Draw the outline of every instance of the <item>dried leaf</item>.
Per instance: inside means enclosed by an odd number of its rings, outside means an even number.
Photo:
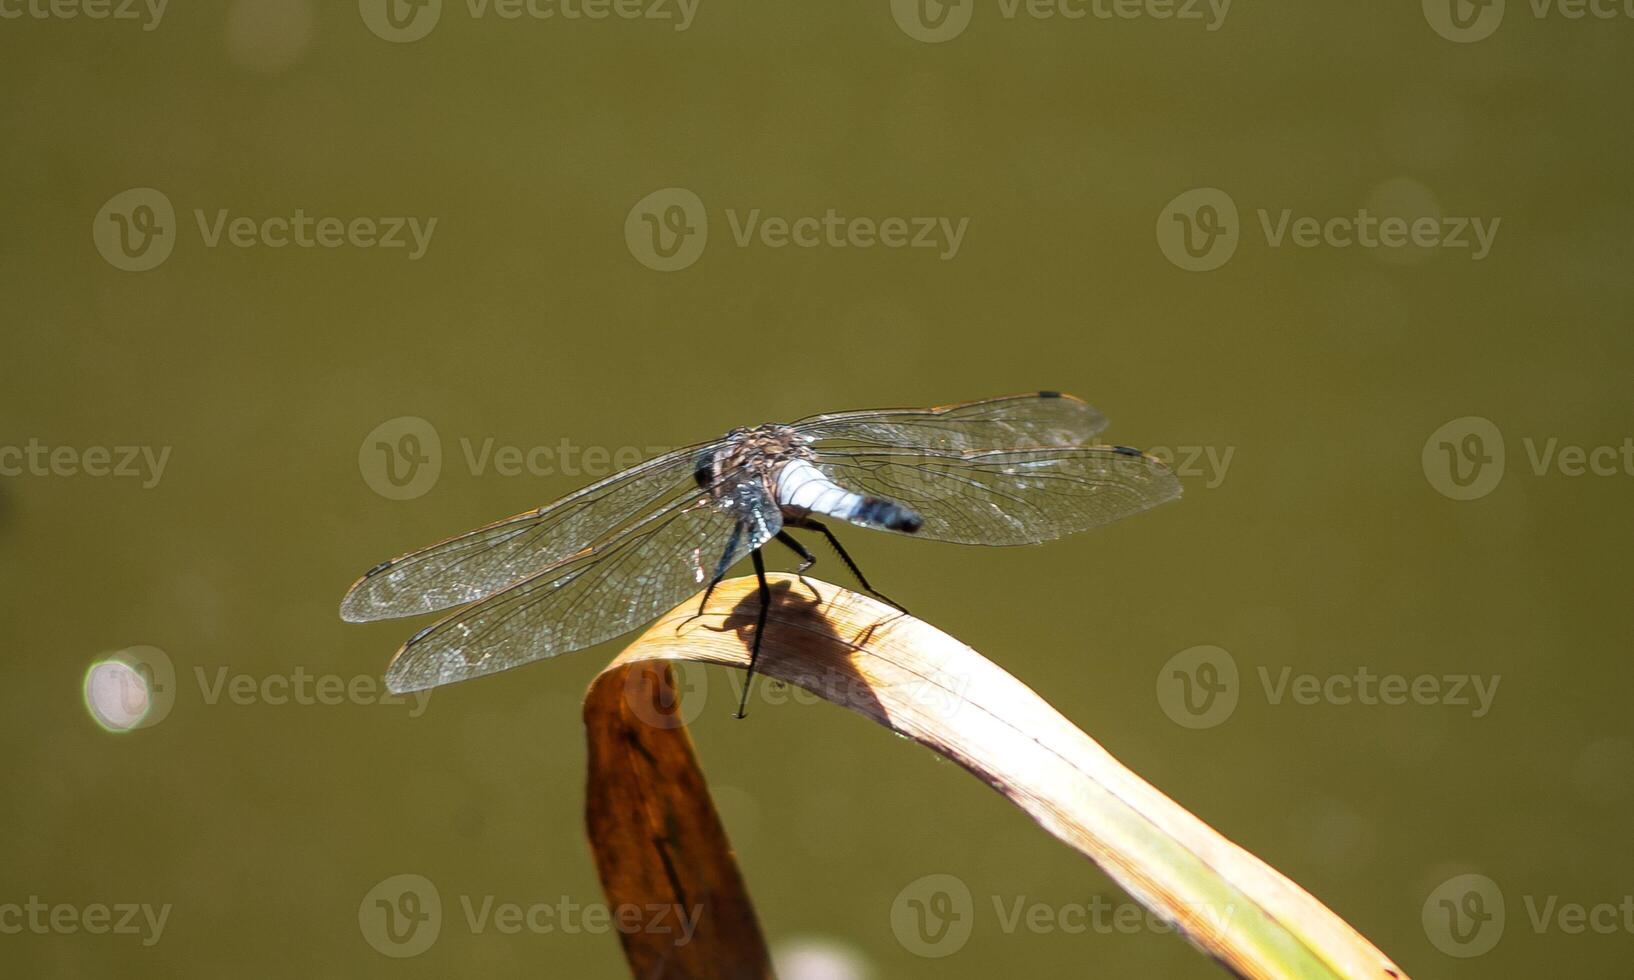
[[[966,768],[1034,818],[1043,828],[1096,862],[1116,883],[1241,977],[1404,978],[1402,971],[1350,926],[1297,885],[1211,828],[1126,768],[1025,685],[957,639],[874,600],[812,579],[778,574],[756,674],[798,685],[919,742]],[[620,654],[593,683],[584,707],[590,757],[586,823],[610,906],[678,906],[697,914],[696,931],[685,943],[676,929],[621,931],[628,961],[636,977],[770,977],[769,957],[750,900],[687,735],[666,661],[690,661],[744,667],[760,598],[753,577],[722,582],[699,617],[696,597],[667,614]]]

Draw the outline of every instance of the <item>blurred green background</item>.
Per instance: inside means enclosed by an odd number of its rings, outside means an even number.
[[[549,500],[589,480],[560,470],[509,476],[467,458],[491,446],[672,447],[743,425],[851,408],[944,403],[1044,387],[1079,393],[1112,417],[1111,441],[1178,450],[1186,498],[1145,516],[1040,548],[985,551],[857,531],[842,536],[876,585],[1013,671],[1143,776],[1327,902],[1416,977],[1624,973],[1634,928],[1621,904],[1634,894],[1628,635],[1631,474],[1624,455],[1583,476],[1531,456],[1562,447],[1621,447],[1632,435],[1628,60],[1634,20],[1458,5],[1470,28],[1420,5],[1244,3],[1186,18],[1041,15],[1000,1],[796,6],[701,0],[690,18],[506,18],[475,0],[417,8],[304,0],[234,0],[98,20],[11,0],[0,3],[0,277],[7,358],[0,414],[0,583],[12,680],[0,688],[8,790],[0,800],[0,965],[8,976],[625,976],[613,934],[473,929],[461,905],[600,902],[583,831],[582,690],[619,644],[435,692],[425,705],[378,703],[369,680],[421,621],[349,626],[335,612],[350,579],[380,559]],[[731,678],[711,673],[695,736],[768,935],[792,978],[1218,976],[1220,970],[1177,938],[1078,914],[1128,897],[966,773],[836,707],[760,700],[733,722]],[[827,214],[930,217],[966,226],[957,249],[739,245],[734,221]],[[1499,222],[1489,249],[1273,244],[1260,219],[1352,217],[1375,214]],[[436,219],[425,249],[209,244],[217,219],[290,217]],[[82,678],[100,658],[145,644],[174,666],[168,717],[133,733],[109,734],[87,712]],[[1490,705],[1277,700],[1262,677],[1355,674],[1497,683]],[[397,874],[423,875],[442,896],[441,933],[418,956],[386,957],[358,914],[372,888]],[[1173,720],[1171,658],[1201,645],[1229,652],[1235,709],[1196,728]],[[942,957],[927,959],[891,916],[925,875],[953,875],[971,898]],[[394,489],[370,437],[403,416],[426,420],[441,446],[434,481]],[[662,188],[690,190],[708,217],[686,269],[655,271],[639,230],[674,214]],[[77,922],[95,904],[170,905],[162,936],[27,927],[31,898]],[[1196,187],[1222,190],[1238,213],[1190,211],[1205,272],[1166,259],[1175,198]],[[337,704],[275,703],[296,674],[359,684]],[[148,476],[88,475],[126,445],[169,456]],[[1078,929],[1004,927],[1018,900]],[[259,694],[212,697],[217,681],[242,675]]]

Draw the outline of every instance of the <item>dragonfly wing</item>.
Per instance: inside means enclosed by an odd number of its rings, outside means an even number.
[[[855,450],[818,448],[818,465],[835,483],[859,492],[893,500],[915,509],[923,519],[914,536],[967,544],[1014,545],[1046,541],[1119,520],[1181,496],[1181,484],[1159,460],[1123,446],[1070,446],[1038,449],[943,453],[896,449]]]
[[[672,451],[631,467],[538,509],[459,535],[376,566],[353,584],[342,601],[340,609],[343,620],[362,622],[423,614],[475,602],[503,590],[590,547],[622,525],[661,508],[688,492],[697,493],[694,477],[697,455],[718,445],[719,441]]]
[[[642,519],[610,540],[528,578],[483,601],[452,614],[413,637],[397,653],[385,674],[389,688],[396,692],[419,690],[487,674],[579,649],[610,639],[655,618],[709,583],[718,569],[728,567],[768,541],[781,529],[781,513],[757,480],[736,481],[721,500],[695,490],[691,498]]]
[[[1079,398],[1055,392],[1037,392],[927,409],[892,409],[850,412],[815,416],[794,423],[794,427],[812,440],[834,440],[862,447],[893,447],[955,452],[1059,446],[1087,445],[1108,424],[1098,411]]]

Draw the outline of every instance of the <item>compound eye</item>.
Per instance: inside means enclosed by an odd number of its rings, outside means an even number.
[[[714,454],[707,448],[699,451],[694,461],[695,468],[694,479],[700,488],[708,488],[714,479]]]

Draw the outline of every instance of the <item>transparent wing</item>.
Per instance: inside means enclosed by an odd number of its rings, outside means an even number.
[[[867,447],[894,447],[957,452],[1061,446],[1087,445],[1107,424],[1104,417],[1081,399],[1055,392],[1037,392],[927,409],[892,409],[850,412],[815,416],[794,423],[794,427],[812,440],[836,440]]]
[[[1003,546],[1041,542],[1116,521],[1181,496],[1179,479],[1159,461],[1127,447],[1083,446],[941,454],[899,449],[855,450],[818,448],[818,467],[837,483],[856,491],[895,500],[918,511],[923,521],[914,536],[961,543]]]
[[[351,586],[340,606],[341,618],[357,623],[439,611],[486,598],[580,552],[630,520],[660,509],[686,493],[698,491],[693,478],[698,453],[719,446],[720,440],[662,454],[542,507],[480,528],[377,565]]]
[[[773,537],[781,527],[781,515],[760,482],[736,481],[726,501],[699,492],[641,520],[615,537],[434,624],[409,640],[394,658],[385,675],[389,688],[397,692],[420,690],[498,671],[603,642],[654,618],[708,584],[718,568],[731,565]]]

